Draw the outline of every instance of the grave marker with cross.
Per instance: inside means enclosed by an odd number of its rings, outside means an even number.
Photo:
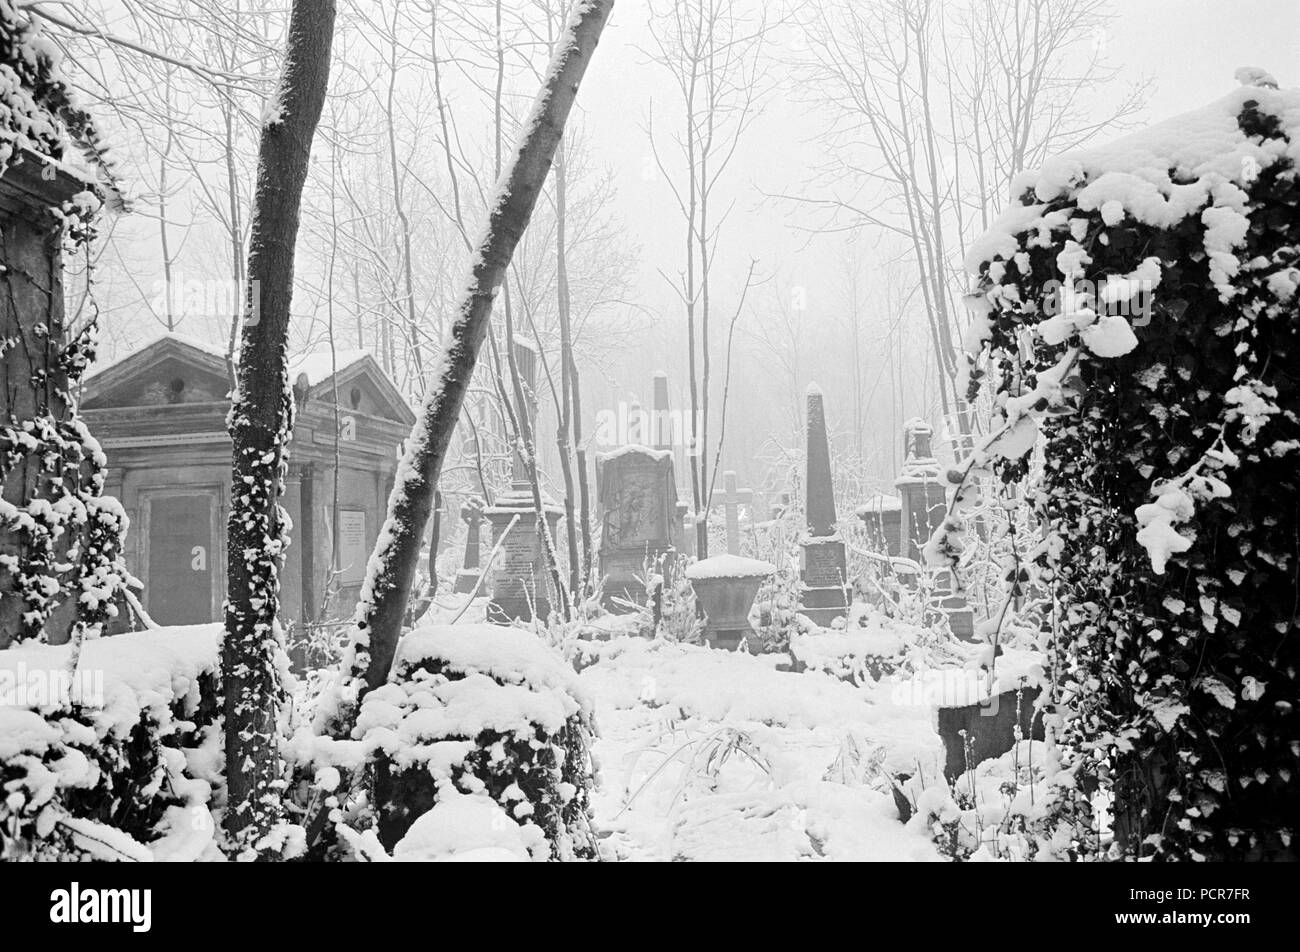
[[[738,489],[737,477],[735,471],[725,471],[724,476],[724,490],[721,500],[725,513],[727,550],[729,554],[740,555],[739,506],[753,503],[754,494],[751,489]]]

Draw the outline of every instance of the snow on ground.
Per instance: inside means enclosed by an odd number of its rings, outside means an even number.
[[[933,706],[918,692],[906,690],[898,675],[859,687],[837,677],[835,664],[812,665],[803,674],[777,669],[790,663],[788,655],[758,655],[636,637],[623,625],[592,626],[579,646],[580,681],[593,702],[599,735],[593,748],[600,767],[600,787],[593,800],[607,860],[938,860],[932,840],[900,823],[885,773],[938,775],[943,749],[934,726]],[[817,630],[806,648],[826,656],[868,647],[873,654],[897,651],[904,637],[877,627],[852,632]],[[448,593],[439,596],[421,623],[482,625],[488,599]]]
[[[579,644],[576,690],[594,707],[598,736],[593,749],[601,772],[594,804],[604,857],[611,860],[935,860],[940,858],[924,832],[900,823],[886,777],[887,773],[937,774],[942,752],[930,704],[916,701],[895,677],[849,683],[830,664],[795,674],[788,655],[758,655],[637,637],[614,625]],[[82,665],[103,672],[103,731],[123,731],[139,719],[141,705],[164,706],[191,692],[198,674],[213,663],[219,626],[169,630],[88,643]],[[471,639],[456,646],[473,654],[474,641],[510,631],[483,623],[486,599],[447,594],[432,606],[423,624],[451,622]],[[461,804],[425,821],[393,858],[422,859],[464,818]],[[528,858],[530,845],[512,838],[480,851],[452,836],[456,859]],[[4,652],[5,662],[32,670],[65,664],[64,650],[38,646]],[[817,648],[832,654],[846,633],[822,631]],[[880,632],[863,632],[861,638],[880,650],[893,644]],[[10,715],[25,714],[50,730],[30,708]],[[420,635],[402,649],[417,650]]]
[[[793,673],[776,669],[784,655],[755,656],[669,642],[621,638],[595,646],[580,677],[595,700],[599,735],[595,747],[602,779],[594,804],[607,858],[622,860],[937,860],[931,841],[901,824],[881,770],[915,770],[918,762],[933,772],[942,751],[929,707],[891,704],[891,681],[861,689],[820,671]]]

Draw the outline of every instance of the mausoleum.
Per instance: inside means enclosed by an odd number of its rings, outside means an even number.
[[[230,504],[231,446],[225,422],[229,406],[229,373],[221,350],[175,335],[168,334],[88,377],[81,404],[84,420],[108,456],[107,494],[118,496],[130,519],[126,556],[128,567],[144,584],[143,605],[160,625],[219,621],[225,592],[225,536]],[[292,520],[291,541],[282,577],[281,616],[285,623],[347,616],[358,596],[367,561],[383,519],[396,468],[400,443],[409,435],[415,417],[403,397],[370,354],[354,350],[311,354],[290,363],[290,373],[297,410],[283,504]]]

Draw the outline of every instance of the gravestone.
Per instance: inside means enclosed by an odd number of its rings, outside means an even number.
[[[494,505],[484,511],[492,527],[493,546],[500,547],[498,560],[492,567],[492,594],[488,609],[488,620],[499,623],[548,617],[551,609],[550,583],[531,479],[526,465],[517,447],[512,456],[511,489],[497,498]],[[525,393],[525,406],[518,411],[527,413],[532,425],[536,418],[536,352],[530,347],[517,340],[514,344],[515,361]],[[562,513],[562,509],[542,491],[541,508],[544,529],[553,541]],[[529,428],[535,433],[535,424]]]
[[[866,528],[868,540],[875,550],[892,557],[900,555],[900,547],[903,500],[897,496],[877,492],[855,511]]]
[[[970,768],[986,760],[1000,756],[1015,747],[1017,734],[1022,740],[1045,740],[1045,724],[1036,707],[1041,689],[1037,687],[1023,687],[1003,692],[986,701],[962,706],[938,707],[935,725],[945,749],[944,776],[951,783]]]
[[[899,477],[894,481],[900,497],[899,546],[898,552],[904,557],[924,565],[924,547],[946,517],[946,498],[939,465],[932,448],[933,429],[923,420],[915,418],[904,423],[905,459]],[[936,584],[941,596],[940,604],[954,634],[965,641],[974,638],[973,614],[964,598],[951,594],[953,580],[950,571],[944,570],[937,574]]]
[[[640,604],[644,599],[646,562],[652,563],[674,546],[677,534],[678,516],[672,452],[635,445],[629,445],[596,456],[598,499],[601,520],[600,571],[604,579],[604,598],[606,606],[613,609],[626,608],[625,602]]]
[[[802,541],[803,560],[800,611],[819,626],[827,627],[836,618],[847,614],[847,569],[844,543],[838,533],[823,394],[813,383],[807,393],[806,533]]]
[[[462,568],[458,571],[454,587],[454,592],[463,594],[473,592],[478,585],[482,574],[480,559],[481,526],[485,520],[483,500],[476,496],[467,500],[461,507],[460,515],[467,529]]]
[[[727,553],[740,556],[739,506],[743,504],[752,504],[755,495],[751,489],[737,489],[737,477],[735,471],[725,471],[724,476],[724,492],[720,500],[723,504],[725,517]]]

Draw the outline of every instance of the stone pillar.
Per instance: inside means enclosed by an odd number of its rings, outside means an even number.
[[[819,626],[829,626],[834,619],[847,615],[846,589],[848,585],[845,546],[838,533],[823,395],[814,383],[807,391],[806,529],[803,541],[801,612]]]
[[[900,556],[923,563],[922,551],[929,538],[942,522],[946,514],[945,494],[939,471],[939,464],[932,451],[932,428],[923,420],[915,418],[904,423],[905,457],[901,472],[895,482],[901,501],[899,552]]]
[[[899,555],[925,565],[924,549],[930,538],[946,517],[946,496],[939,465],[932,448],[933,429],[923,419],[915,418],[904,423],[905,458],[901,473],[895,481],[901,501],[901,515],[899,529]],[[936,585],[941,596],[940,604],[954,634],[964,640],[972,640],[974,631],[973,615],[964,599],[950,594],[953,580],[949,571],[943,570],[936,577]]]

